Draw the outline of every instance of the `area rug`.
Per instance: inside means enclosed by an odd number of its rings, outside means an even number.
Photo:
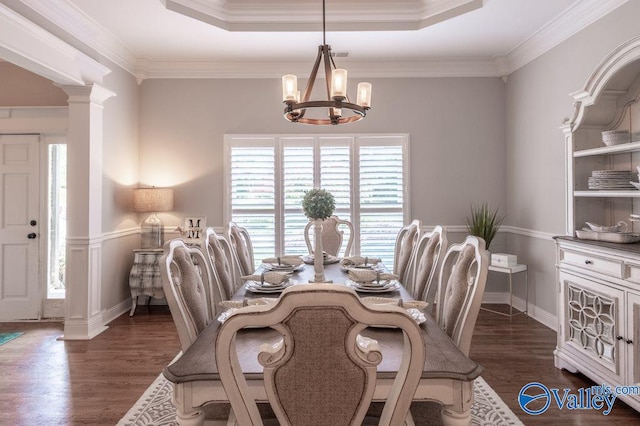
[[[7,333],[0,333],[0,345],[2,345],[24,334],[23,332],[11,332]]]
[[[172,403],[172,386],[161,373],[121,420],[118,422],[118,426],[170,426],[175,425],[175,408]],[[524,425],[485,381],[480,377],[475,380],[474,393],[475,400],[472,409],[472,425],[490,426]],[[419,403],[420,407],[416,411],[412,405],[412,412],[416,425],[431,425],[439,423],[439,407],[434,403]],[[207,420],[204,424],[214,426],[227,424],[225,420]],[[425,411],[431,411],[431,413],[425,414]]]

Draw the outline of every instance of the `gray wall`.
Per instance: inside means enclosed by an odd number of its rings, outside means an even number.
[[[0,59],[0,106],[67,106],[67,96],[62,89],[53,85],[51,81],[47,79],[23,69],[9,62],[5,62]]]
[[[637,18],[640,14],[640,2],[629,2],[512,74],[508,80],[506,90],[506,178],[507,221],[510,225],[537,233],[533,236],[511,235],[508,240],[507,251],[517,253],[520,259],[530,265],[530,298],[539,308],[556,315],[556,288],[554,244],[549,235],[565,234],[565,174],[564,137],[559,128],[563,118],[573,116],[573,100],[568,94],[583,89],[588,78],[602,60],[618,46],[625,41],[640,33]]]
[[[504,83],[498,78],[424,78],[420,79],[373,79],[373,107],[364,120],[346,126],[328,127],[297,125],[287,122],[282,115],[280,79],[245,80],[189,79],[162,79],[144,80],[140,90],[140,179],[144,184],[175,187],[176,214],[163,216],[166,223],[177,225],[182,214],[189,213],[206,214],[208,225],[223,226],[223,135],[227,133],[410,133],[411,216],[422,220],[425,224],[463,225],[471,202],[487,201],[496,206],[505,207],[505,128]]]
[[[102,228],[106,235],[102,247],[102,309],[110,309],[130,297],[128,279],[133,260],[132,250],[139,247],[139,235],[131,229],[137,228],[144,217],[132,211],[132,188],[137,187],[139,178],[139,150],[138,141],[139,97],[137,81],[132,75],[112,63],[105,62],[112,72],[105,77],[103,85],[117,95],[107,100],[104,105],[102,213]]]

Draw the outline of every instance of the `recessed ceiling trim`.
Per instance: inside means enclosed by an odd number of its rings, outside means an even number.
[[[68,34],[85,44],[99,54],[112,61],[136,77],[140,81],[146,78],[252,78],[273,77],[275,74],[265,62],[250,62],[261,71],[247,70],[249,62],[189,62],[183,61],[173,62],[161,60],[157,58],[137,58],[125,44],[76,8],[69,0],[58,0],[54,2],[45,2],[34,0],[19,0]],[[460,58],[455,60],[397,61],[393,64],[403,64],[396,70],[392,65],[375,70],[376,76],[384,77],[489,76],[490,70],[494,70],[493,76],[506,76],[520,68],[558,44],[628,1],[629,0],[587,0],[576,2],[559,17],[510,51],[506,56],[479,59]],[[301,75],[305,75],[309,65],[307,61],[301,67]],[[469,63],[476,65],[466,69],[456,70],[455,66],[466,67]],[[231,0],[217,0],[218,3]],[[175,0],[163,0],[167,2],[175,2]]]
[[[267,5],[262,1],[194,0],[164,0],[165,7],[170,10],[229,31],[318,31],[321,27],[321,3],[300,2],[296,3],[286,0],[270,0]],[[484,0],[441,0],[369,1],[364,8],[361,0],[342,0],[327,4],[327,31],[370,31],[417,30],[483,7]]]

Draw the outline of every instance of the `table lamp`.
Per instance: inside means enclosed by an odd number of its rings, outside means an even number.
[[[170,188],[160,188],[153,187],[149,188],[137,188],[133,190],[133,207],[135,212],[151,213],[141,224],[141,248],[146,249],[153,249],[162,248],[164,241],[164,224],[157,215],[158,212],[169,211],[173,209],[173,190]]]

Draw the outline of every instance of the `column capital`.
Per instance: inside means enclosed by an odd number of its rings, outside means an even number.
[[[74,85],[57,85],[69,95],[68,102],[69,104],[74,103],[81,103],[92,102],[101,105],[108,99],[116,95],[116,93],[96,83],[93,83],[82,86]]]

